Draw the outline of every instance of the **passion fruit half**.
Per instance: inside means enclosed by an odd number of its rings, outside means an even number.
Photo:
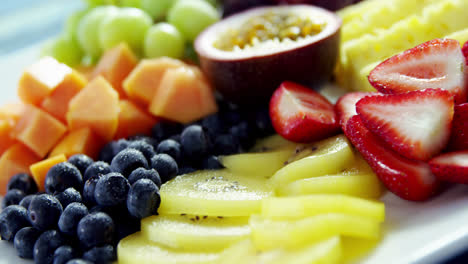
[[[341,20],[333,13],[324,9],[309,5],[287,5],[283,6],[262,7],[251,9],[231,16],[209,27],[199,35],[195,42],[195,49],[199,57],[202,70],[220,93],[228,100],[241,104],[254,104],[267,102],[275,89],[285,80],[296,82],[310,87],[314,87],[330,79],[338,55],[339,35]]]

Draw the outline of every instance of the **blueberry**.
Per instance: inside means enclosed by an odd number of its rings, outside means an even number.
[[[112,244],[114,235],[114,224],[112,218],[108,215],[101,212],[93,213],[87,215],[81,219],[78,225],[77,231],[77,235],[79,240],[84,247],[88,249],[96,246],[100,246],[108,244]]]
[[[93,176],[86,181],[84,185],[82,197],[84,202],[88,205],[92,205],[96,204],[96,201],[94,197],[95,187],[99,179],[100,178],[105,175],[101,174],[98,174]]]
[[[179,143],[180,143],[181,137],[181,135],[179,134],[175,134],[168,138],[169,139],[173,140]]]
[[[140,179],[132,185],[128,195],[127,202],[127,207],[130,214],[135,217],[140,219],[144,218],[148,216],[157,214],[158,209],[161,201],[158,187],[151,180],[147,179]]]
[[[83,176],[88,167],[94,162],[93,159],[88,156],[84,154],[75,154],[68,159],[68,162],[75,166],[80,172]]]
[[[68,245],[64,245],[59,247],[54,251],[53,262],[53,264],[65,264],[70,260],[75,258],[78,257],[79,252],[78,254],[77,250]]]
[[[132,148],[137,150],[141,152],[145,157],[148,162],[150,162],[151,159],[156,153],[153,146],[147,143],[146,141],[142,140],[137,140],[139,141],[134,141],[129,144],[128,147],[128,148]]]
[[[219,113],[215,113],[206,117],[202,120],[201,124],[210,134],[215,135],[221,134],[225,132],[226,128],[221,115]]]
[[[36,264],[46,264],[53,263],[54,253],[57,248],[65,244],[66,240],[57,230],[48,230],[41,234],[36,241],[34,245],[33,257]]]
[[[55,227],[63,210],[62,206],[58,200],[51,195],[47,194],[40,194],[33,198],[29,206],[28,211],[30,221],[33,226],[41,230],[44,230]]]
[[[63,208],[65,208],[71,203],[76,202],[81,203],[82,201],[82,197],[80,193],[76,189],[72,188],[67,188],[67,189],[60,193],[54,196],[60,201],[60,202]]]
[[[120,173],[126,177],[128,177],[132,171],[140,167],[148,168],[148,163],[144,155],[140,151],[133,149],[125,149],[117,154],[113,159],[111,165],[112,172],[116,172]]]
[[[181,144],[184,152],[186,156],[193,159],[198,158],[205,156],[209,152],[211,147],[211,143],[210,139],[208,135],[201,126],[197,125],[191,125],[184,129],[181,135]]]
[[[15,205],[19,204],[24,197],[25,197],[25,193],[22,191],[18,189],[10,189],[4,197],[2,201],[2,209],[3,209],[10,205]]]
[[[111,245],[106,245],[98,247],[94,247],[83,254],[83,259],[87,260],[94,263],[103,263],[101,264],[111,263],[116,260],[117,260],[117,256],[115,248]]]
[[[261,109],[256,111],[254,117],[254,122],[256,130],[257,136],[260,137],[264,137],[272,134],[275,132],[271,122],[268,107],[265,107]]]
[[[25,227],[23,228],[17,232],[14,238],[14,247],[16,250],[18,256],[22,258],[32,259],[33,257],[33,253],[34,245],[37,239],[41,234],[41,233],[42,232],[35,228],[31,227]]]
[[[58,224],[59,230],[63,233],[69,235],[76,235],[76,232],[78,224],[81,219],[88,214],[88,210],[86,206],[80,203],[75,202],[70,204],[65,208],[65,209],[59,219]]]
[[[134,184],[137,180],[142,179],[148,179],[152,180],[160,189],[161,183],[161,179],[158,172],[154,169],[150,169],[148,170],[143,168],[139,168],[135,170],[134,170],[129,176],[128,180],[130,184]]]
[[[171,139],[167,139],[160,142],[156,150],[157,154],[167,154],[171,156],[175,160],[180,160],[181,158],[182,151],[181,150],[181,145],[176,141]]]
[[[73,260],[69,260],[66,264],[92,264],[94,263],[87,260],[81,259],[71,259]]]
[[[202,165],[202,169],[211,170],[215,170],[224,168],[224,166],[220,163],[219,159],[215,156],[209,156],[203,160]]]
[[[159,174],[162,182],[163,183],[171,179],[177,175],[178,173],[178,166],[175,160],[170,156],[166,154],[156,154],[151,160],[151,167],[156,170]]]
[[[72,187],[78,190],[82,190],[83,183],[83,179],[81,174],[79,170],[75,166],[68,162],[63,162],[55,165],[50,168],[46,175],[45,184],[45,188],[46,192],[50,194],[54,194],[57,192],[63,192],[66,188]]]
[[[102,175],[110,173],[112,171],[110,165],[106,162],[101,161],[97,161],[90,165],[86,170],[83,176],[83,181],[86,181],[92,177],[98,175]]]
[[[144,135],[136,135],[129,137],[128,140],[133,141],[143,141],[147,143],[155,148],[157,147],[158,143],[158,141],[154,138]]]
[[[228,110],[222,113],[222,115],[223,120],[227,123],[227,125],[231,127],[236,125],[242,122],[242,116],[240,112],[236,110]]]
[[[30,204],[32,200],[36,195],[35,194],[31,194],[26,196],[20,201],[19,205],[27,209],[28,209]]]
[[[254,140],[252,136],[254,133],[251,127],[248,122],[245,121],[231,127],[229,131],[230,134],[237,138],[243,148],[246,149],[250,148],[254,142]]]
[[[182,175],[191,173],[196,171],[196,169],[192,167],[188,166],[182,166],[184,167],[180,167],[180,168],[177,175]]]
[[[12,205],[5,208],[0,214],[0,235],[2,240],[6,240],[12,242],[17,232],[24,227],[30,226],[27,210],[23,207],[18,205]]]
[[[35,181],[29,174],[23,173],[18,173],[13,176],[9,181],[7,185],[7,190],[16,189],[22,190],[25,194],[33,194],[35,193],[39,190]]]
[[[129,141],[128,141],[124,139],[121,139],[117,141],[112,141],[106,144],[101,150],[99,156],[99,160],[109,163],[110,163],[116,154],[117,154],[124,149],[129,145]]]
[[[160,141],[168,138],[173,135],[180,133],[181,130],[183,126],[181,124],[167,121],[162,121],[153,126],[152,131],[152,136],[158,141]]]
[[[95,188],[94,197],[97,203],[97,204],[105,206],[115,206],[124,203],[126,199],[130,186],[128,181],[122,174],[115,172],[104,175],[100,178],[97,183]]]
[[[238,153],[242,151],[240,144],[237,138],[235,137],[230,134],[219,135],[215,140],[214,145],[214,153],[217,155],[229,155]]]

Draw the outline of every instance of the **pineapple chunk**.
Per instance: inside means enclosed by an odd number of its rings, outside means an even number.
[[[445,38],[454,39],[458,41],[459,41],[461,46],[467,41],[468,41],[468,28],[465,28],[465,29],[455,32],[452,33],[445,37]]]
[[[225,170],[218,170],[216,171],[198,171],[190,174],[179,176],[163,185],[160,190],[161,200],[161,204],[158,210],[159,214],[183,214],[215,216],[248,216],[253,213],[260,212],[261,200],[266,197],[272,196],[273,192],[267,183],[266,179],[246,177],[233,174]]]
[[[248,217],[224,218],[201,216],[176,215],[164,216],[159,215],[146,218],[142,220],[141,229],[141,233],[149,240],[171,248],[189,251],[197,251],[211,252],[221,250],[232,244],[250,236],[250,228],[248,224]]]
[[[373,249],[377,246],[380,241],[379,239],[364,239],[349,237],[343,237],[341,241],[342,241],[342,262],[340,263],[346,264],[357,263],[357,260],[367,255]]]
[[[292,142],[285,139],[281,136],[278,134],[274,134],[274,135],[258,140],[255,145],[254,145],[250,151],[251,152],[262,152],[276,150],[283,148],[289,147],[293,147],[297,145],[297,143]]]
[[[377,239],[380,235],[380,222],[368,218],[343,214],[330,213],[308,217],[295,221],[281,221],[266,219],[258,215],[251,216],[250,223],[253,241],[257,249],[262,250],[267,250],[279,247],[290,249],[295,249],[303,247],[308,244],[339,235],[353,237],[371,239]]]

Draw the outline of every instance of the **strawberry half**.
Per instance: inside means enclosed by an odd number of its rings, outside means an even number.
[[[451,182],[457,183],[468,184],[468,151],[460,151],[456,152],[452,152],[440,155],[436,157],[429,161],[430,167],[433,173],[438,179]]]
[[[468,65],[468,41],[466,41],[463,46],[462,48],[462,52],[465,58],[466,65]]]
[[[352,143],[362,155],[385,186],[392,192],[404,199],[416,201],[421,201],[429,198],[438,190],[439,182],[432,173],[429,166],[426,162],[418,161],[407,159],[388,148],[373,134],[365,127],[359,115],[355,115],[348,121],[347,126],[348,137]]]
[[[385,95],[366,97],[360,100],[356,105],[356,109],[363,122],[368,129],[380,138],[391,148],[400,154],[410,159],[427,160],[442,151],[445,147],[449,139],[454,110],[454,105],[453,98],[448,91],[437,89],[427,89],[425,90],[414,91],[403,94]]]
[[[407,50],[388,59],[381,63],[371,71],[368,79],[372,86],[382,93],[389,94],[402,93],[410,91],[432,88],[441,88],[449,91],[454,95],[456,103],[461,103],[466,102],[466,69],[465,60],[458,41],[450,39],[434,39]]]
[[[357,114],[356,109],[356,103],[361,99],[367,96],[371,96],[379,93],[363,92],[352,92],[344,95],[339,98],[335,105],[335,112],[338,118],[341,127],[343,131],[345,131],[347,122],[351,117]]]
[[[325,138],[339,132],[339,127],[333,105],[324,97],[317,92],[313,90],[292,82],[283,82],[273,94],[270,103],[269,110],[273,126],[278,134],[291,141],[298,142],[308,142]]]
[[[449,143],[447,149],[452,151],[459,150],[468,150],[468,103],[464,103],[466,104],[455,105],[454,112],[454,117],[453,117],[451,133]]]

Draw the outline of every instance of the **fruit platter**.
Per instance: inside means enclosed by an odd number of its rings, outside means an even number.
[[[467,263],[468,230],[468,102],[468,0],[333,0],[84,0],[66,19],[61,32],[51,38],[0,56],[0,70],[3,83],[0,100],[0,263],[78,264],[101,263],[143,264],[228,263],[433,264]]]

